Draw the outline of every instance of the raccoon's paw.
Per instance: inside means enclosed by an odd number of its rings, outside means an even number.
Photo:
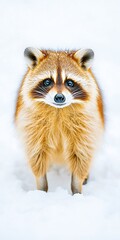
[[[88,181],[88,177],[84,180],[83,185],[86,185]]]

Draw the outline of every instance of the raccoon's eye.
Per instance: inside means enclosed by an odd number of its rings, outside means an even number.
[[[53,84],[53,80],[49,78],[48,78],[44,80],[43,81],[43,85],[46,87],[51,86]]]
[[[70,79],[69,79],[67,80],[66,80],[65,84],[67,85],[65,86],[72,87],[70,88],[74,87],[74,81]]]

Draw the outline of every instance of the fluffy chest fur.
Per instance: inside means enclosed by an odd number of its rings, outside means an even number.
[[[100,131],[100,125],[99,118],[96,112],[94,110],[94,115],[87,112],[86,113],[80,109],[79,105],[72,105],[66,108],[61,109],[57,109],[53,107],[48,106],[41,103],[40,110],[36,110],[26,111],[21,111],[19,119],[18,118],[19,124],[20,132],[26,147],[26,152],[31,156],[37,155],[41,150],[46,153],[49,161],[49,165],[53,163],[53,162],[57,162],[62,164],[67,162],[72,156],[75,151],[81,160],[84,158],[89,159],[93,151],[96,147],[96,143],[98,139],[98,131]]]

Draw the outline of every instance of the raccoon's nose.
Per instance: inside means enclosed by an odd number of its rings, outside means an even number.
[[[66,100],[64,95],[62,94],[56,94],[54,98],[54,101],[57,103],[62,103],[66,101],[64,100]]]

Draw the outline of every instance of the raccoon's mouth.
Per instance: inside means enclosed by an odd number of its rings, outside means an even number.
[[[61,107],[67,104],[65,103],[52,103],[56,106],[61,106]]]

